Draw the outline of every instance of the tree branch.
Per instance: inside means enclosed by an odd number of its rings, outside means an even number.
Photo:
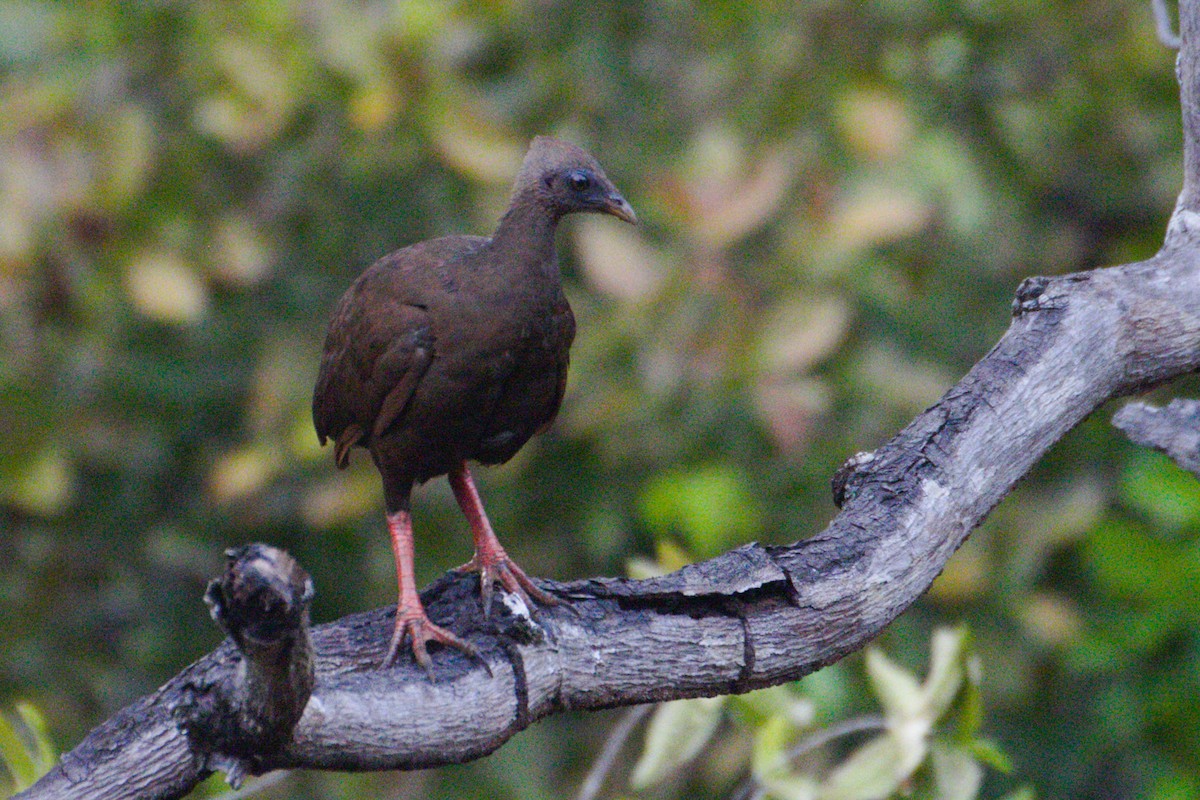
[[[1163,409],[1138,402],[1128,404],[1114,415],[1113,424],[1123,432],[1135,443],[1153,448],[1168,455],[1180,466],[1200,478],[1200,401],[1176,399]]]
[[[841,512],[823,533],[783,548],[751,544],[665,577],[641,581],[599,579],[546,586],[566,602],[539,610],[534,618],[510,614],[488,621],[481,616],[474,579],[446,575],[423,593],[431,616],[477,645],[494,674],[452,651],[437,654],[438,683],[407,662],[385,671],[376,669],[392,628],[393,608],[354,615],[312,630],[317,685],[287,744],[254,754],[253,770],[293,767],[346,770],[411,769],[465,761],[487,754],[534,721],[567,709],[590,709],[746,691],[796,679],[859,649],[920,596],[973,529],[1058,439],[1103,403],[1200,368],[1200,255],[1194,238],[1200,229],[1200,51],[1200,0],[1182,3],[1180,68],[1185,136],[1185,181],[1162,251],[1147,261],[1061,277],[1028,279],[1018,288],[1009,331],[962,380],[886,445],[854,462],[840,474]],[[207,744],[183,733],[177,711],[198,685],[235,670],[241,659],[230,641],[95,730],[23,798],[178,798],[208,773]]]

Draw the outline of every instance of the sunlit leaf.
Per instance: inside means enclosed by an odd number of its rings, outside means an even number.
[[[11,775],[18,792],[36,782],[37,772],[33,755],[25,743],[18,729],[4,714],[0,714],[0,758]]]
[[[336,473],[324,481],[316,482],[307,488],[301,502],[301,512],[304,523],[320,531],[353,519],[360,519],[377,507],[379,502],[379,475],[367,466]]]
[[[821,786],[818,796],[821,800],[881,800],[896,791],[910,775],[901,765],[908,760],[900,743],[892,735],[884,734],[869,741],[857,749],[828,776]]]
[[[575,227],[575,238],[584,272],[590,284],[599,291],[620,299],[630,301],[642,300],[654,294],[662,284],[665,270],[660,254],[654,251],[639,233],[628,226],[612,224],[610,220],[580,220]]]
[[[1001,800],[1037,800],[1037,794],[1032,786],[1023,786],[1004,796]]]
[[[894,159],[901,155],[909,145],[913,134],[913,125],[911,116],[900,97],[877,90],[865,90],[856,89],[841,98],[838,103],[839,119],[841,132],[852,145],[869,157],[875,159]]]
[[[1077,603],[1073,598],[1054,595],[1044,592],[1034,592],[1029,597],[1020,614],[1021,622],[1028,633],[1042,641],[1055,646],[1065,645],[1077,640],[1084,628],[1084,623]]]
[[[818,258],[834,260],[845,258],[871,247],[915,235],[926,225],[932,212],[930,204],[908,184],[880,178],[848,189],[827,224],[827,230],[822,240],[816,244]]]
[[[872,689],[889,718],[903,719],[912,717],[922,712],[926,704],[926,695],[916,677],[895,663],[876,647],[870,647],[866,652],[865,661]]]
[[[76,486],[73,467],[68,456],[60,447],[49,446],[18,467],[1,486],[6,500],[26,512],[46,516],[51,516],[62,512],[72,500]]]
[[[662,704],[655,712],[648,726],[644,750],[630,778],[631,785],[638,790],[654,785],[673,773],[697,755],[708,742],[719,724],[725,697],[680,700]]]
[[[271,263],[271,254],[266,239],[245,214],[227,214],[217,221],[213,234],[214,250],[212,264],[213,273],[219,278],[231,284],[247,286],[257,283],[266,275]]]
[[[150,179],[155,159],[154,132],[148,114],[139,106],[130,103],[124,105],[105,120],[99,154],[103,164],[103,179],[99,183],[96,200],[106,209],[121,209],[137,197]]]
[[[935,719],[939,718],[949,707],[962,688],[965,676],[964,657],[969,638],[965,629],[960,627],[955,629],[941,628],[935,631],[932,640],[929,674],[922,688],[927,695],[928,713]]]
[[[931,757],[937,800],[973,800],[977,796],[983,782],[984,772],[983,768],[968,751],[935,742],[931,750]]]
[[[403,107],[404,96],[396,90],[395,79],[374,81],[360,87],[351,98],[348,111],[352,123],[361,130],[371,133],[380,131],[392,122]]]
[[[230,451],[223,455],[214,462],[209,475],[209,489],[216,503],[227,503],[243,498],[260,490],[274,474],[278,467],[278,457],[271,451],[262,447],[249,447]]]
[[[207,289],[195,270],[177,254],[169,251],[150,251],[141,254],[130,263],[126,271],[126,289],[135,308],[143,314],[158,321],[178,324],[194,322],[205,314],[208,304]]]
[[[773,775],[759,779],[765,797],[771,800],[814,800],[818,796],[819,784],[815,778],[807,775],[789,774],[785,775]]]
[[[802,373],[832,354],[845,337],[851,320],[850,309],[843,298],[835,295],[816,297],[807,294],[786,299],[769,310],[759,334],[758,353],[760,368],[771,373]]]
[[[740,695],[732,696],[730,700],[732,707],[738,710],[750,724],[761,724],[771,717],[780,716],[795,728],[800,729],[811,725],[815,717],[816,710],[815,705],[811,699],[798,693],[791,685],[782,685],[757,690]]]
[[[0,712],[0,762],[11,775],[16,790],[20,791],[30,786],[51,769],[56,760],[56,751],[50,739],[44,718],[37,708],[26,702],[18,702],[15,707],[20,724]]]
[[[968,744],[969,752],[980,762],[1003,773],[1010,773],[1013,769],[1012,761],[1006,753],[995,743],[985,739],[975,739]]]
[[[796,730],[786,719],[778,715],[771,714],[765,717],[754,732],[754,742],[751,765],[752,772],[761,783],[767,776],[791,773],[787,751],[795,738]]]
[[[29,702],[19,701],[15,707],[17,712],[30,734],[36,751],[35,760],[39,767],[39,775],[43,774],[49,770],[57,760],[57,751],[50,736],[48,726],[44,716],[38,708]]]
[[[507,184],[511,181],[523,158],[526,143],[519,141],[495,121],[486,119],[462,106],[447,104],[442,114],[430,123],[435,145],[446,161],[464,175],[483,182]]]

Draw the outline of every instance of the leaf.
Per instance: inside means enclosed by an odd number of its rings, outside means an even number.
[[[1012,762],[1008,755],[995,743],[986,739],[975,739],[968,746],[973,757],[984,764],[1004,773],[1011,773],[1013,768]]]
[[[809,698],[799,694],[786,684],[757,690],[740,695],[730,697],[731,704],[748,725],[760,725],[770,718],[778,716],[783,717],[795,728],[803,728],[812,724],[816,711],[816,704]]]
[[[74,498],[76,488],[75,470],[67,454],[58,446],[49,446],[23,464],[19,464],[15,475],[0,485],[0,497],[23,511],[44,516],[50,516],[63,513]]]
[[[770,778],[790,774],[789,759],[787,751],[795,735],[795,729],[781,716],[771,716],[764,721],[755,732],[751,767],[752,773],[759,782],[765,784]]]
[[[0,715],[0,757],[13,778],[16,790],[20,791],[32,785],[36,778],[36,769],[31,752],[25,745],[19,732],[14,724],[4,715]]]
[[[179,324],[196,322],[206,313],[209,302],[207,287],[190,265],[179,254],[169,251],[150,251],[140,255],[128,265],[125,277],[126,290],[133,305],[141,314],[161,322]]]
[[[886,715],[890,719],[901,719],[910,718],[919,714],[925,703],[925,695],[916,677],[892,661],[878,648],[870,648],[865,657],[867,670],[872,689],[883,707]]]
[[[16,723],[6,715],[0,714],[0,759],[12,776],[15,790],[19,792],[32,785],[51,768],[56,759],[55,750],[48,735],[44,719],[38,710],[29,703],[18,703],[16,709],[22,724]]]
[[[1001,800],[1036,800],[1037,794],[1031,786],[1025,785],[1004,796]]]
[[[937,800],[974,800],[982,784],[984,772],[982,767],[973,757],[971,753],[963,749],[935,743],[932,748],[932,763],[935,782]]]
[[[1200,569],[1183,557],[1184,550],[1176,544],[1148,534],[1143,525],[1117,518],[1110,518],[1099,524],[1083,543],[1084,562],[1098,587],[1115,598],[1142,603],[1165,604],[1175,608],[1185,605],[1200,585]]]
[[[656,784],[690,760],[705,746],[717,728],[726,697],[682,699],[663,704],[656,711],[648,726],[645,745],[642,755],[634,769],[630,782],[633,788],[640,791]]]
[[[50,737],[47,724],[43,715],[33,704],[26,702],[17,702],[16,710],[32,737],[33,743],[36,749],[35,760],[38,766],[38,776],[45,774],[57,762],[57,751]]]
[[[927,698],[928,711],[932,719],[936,720],[943,715],[957,697],[966,677],[964,658],[969,637],[964,627],[952,628],[940,628],[934,632],[931,648],[931,662],[929,674],[922,688]]]
[[[822,800],[874,800],[887,797],[897,790],[910,774],[901,767],[904,756],[902,745],[891,734],[884,734],[869,741],[858,749],[829,775],[817,796]]]
[[[819,784],[811,777],[806,775],[788,774],[759,780],[765,795],[773,800],[816,800]]]

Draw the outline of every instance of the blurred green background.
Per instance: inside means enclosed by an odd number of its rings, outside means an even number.
[[[825,2],[546,0],[519,2],[3,2],[0,15],[0,710],[31,700],[61,748],[219,643],[199,596],[229,546],[259,539],[289,549],[315,577],[317,622],[395,601],[395,585],[377,474],[361,454],[340,474],[310,428],[309,400],[328,314],[343,290],[378,255],[427,236],[491,231],[529,137],[545,132],[591,149],[644,220],[636,230],[605,219],[570,219],[560,237],[566,284],[579,321],[568,396],[557,424],[506,466],[478,472],[500,538],[529,572],[561,579],[669,567],[753,540],[785,544],[819,531],[833,514],[828,478],[847,456],[882,443],[951,385],[1004,333],[1019,280],[1144,258],[1156,251],[1180,184],[1179,109],[1171,53],[1156,40],[1147,2]],[[951,561],[932,591],[885,633],[880,643],[907,668],[923,667],[934,625],[967,621],[983,665],[984,732],[1012,758],[1013,774],[988,773],[985,797],[1028,784],[1043,798],[1200,797],[1200,489],[1164,459],[1128,444],[1108,425],[1108,406],[1061,442]],[[549,719],[479,763],[410,775],[288,775],[256,797],[569,797],[620,711]],[[416,493],[420,583],[469,558],[469,533],[441,479]],[[727,720],[699,767],[638,797],[726,797],[743,774],[752,724]],[[857,655],[807,682],[827,723],[872,707]],[[636,741],[612,777],[606,796],[625,794]]]

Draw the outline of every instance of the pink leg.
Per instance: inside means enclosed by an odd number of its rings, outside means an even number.
[[[459,568],[460,571],[476,571],[480,573],[482,605],[485,616],[489,615],[494,582],[498,579],[508,592],[519,595],[532,609],[531,597],[544,606],[557,604],[558,600],[537,587],[519,566],[510,559],[496,536],[484,510],[482,502],[466,463],[462,462],[458,468],[449,473],[448,478],[457,501],[467,519],[473,534],[475,553],[471,561]]]
[[[387,668],[396,661],[405,636],[411,636],[414,658],[433,679],[432,662],[427,651],[427,642],[433,641],[456,648],[470,656],[478,658],[478,651],[473,646],[428,620],[415,585],[413,534],[411,514],[407,511],[398,511],[387,516],[387,523],[397,568],[399,594],[394,631],[382,667]]]

